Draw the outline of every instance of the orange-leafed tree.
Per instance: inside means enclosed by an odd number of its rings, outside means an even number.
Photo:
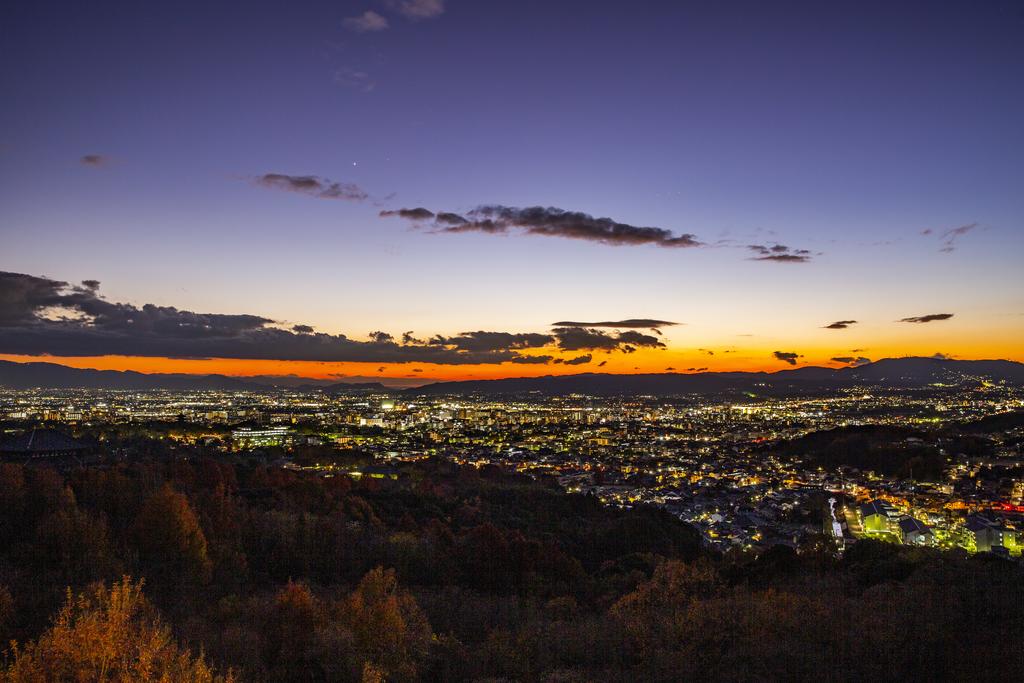
[[[317,680],[321,666],[319,642],[320,631],[324,624],[323,607],[305,584],[290,581],[275,597],[270,612],[266,615],[260,637],[260,647],[269,678],[274,680],[307,681]]]
[[[383,670],[387,680],[415,680],[424,661],[428,655],[433,636],[430,624],[412,594],[398,586],[394,570],[377,567],[366,574],[350,597],[348,607],[349,622],[357,649],[364,660],[372,665],[369,670]]]
[[[45,683],[49,681],[94,681],[98,683],[158,682],[163,683],[228,683],[233,680],[230,673],[225,677],[217,676],[203,660],[178,645],[142,592],[142,583],[126,577],[109,588],[97,585],[75,597],[69,592],[65,605],[58,613],[51,627],[36,641],[23,646],[13,645],[7,665],[0,675],[2,683]]]

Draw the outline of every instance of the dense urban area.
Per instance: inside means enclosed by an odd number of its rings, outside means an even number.
[[[568,492],[592,495],[610,506],[654,505],[699,529],[706,544],[718,550],[757,550],[781,543],[795,547],[821,532],[834,538],[839,547],[864,536],[893,542],[1019,555],[1024,541],[1024,471],[1022,457],[1024,390],[983,383],[967,387],[888,390],[857,388],[822,397],[719,399],[700,397],[597,398],[579,395],[509,399],[423,396],[368,391],[348,394],[302,391],[233,392],[40,390],[0,392],[8,432],[29,440],[41,425],[78,441],[77,461],[101,464],[133,457],[125,435],[144,436],[161,441],[167,457],[219,454],[332,477],[402,479],[406,464],[433,457],[475,467],[493,465],[535,477],[550,477]]]

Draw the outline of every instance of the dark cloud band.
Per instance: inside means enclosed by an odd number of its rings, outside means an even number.
[[[79,356],[116,355],[185,358],[229,358],[339,362],[407,363],[416,362],[457,365],[483,363],[526,362],[522,350],[557,345],[558,334],[519,333],[479,331],[421,341],[408,332],[399,341],[386,332],[372,332],[368,341],[353,340],[343,335],[321,334],[308,325],[293,325],[287,330],[269,318],[246,314],[209,314],[151,305],[138,306],[107,301],[98,293],[99,283],[90,279],[79,285],[25,274],[0,272],[0,353],[32,355]],[[623,346],[626,340],[612,340],[612,345]]]
[[[897,322],[914,323],[924,323],[947,320],[953,317],[955,314],[947,313],[941,313],[937,314],[929,314],[921,316],[914,316],[901,319]]]
[[[583,240],[616,246],[651,244],[668,248],[683,248],[704,246],[693,234],[676,234],[663,228],[636,226],[579,212],[540,206],[522,208],[497,205],[479,206],[464,214],[449,212],[435,213],[424,208],[381,211],[381,217],[398,216],[434,228],[435,232],[447,233],[480,232],[490,234],[505,234],[518,230],[524,234]]]
[[[657,329],[663,327],[680,325],[680,323],[654,319],[624,319],[626,320],[614,321],[586,322],[562,321],[553,323],[552,327],[579,327],[602,328],[637,329]]]

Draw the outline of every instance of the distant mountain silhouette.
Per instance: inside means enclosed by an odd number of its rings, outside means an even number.
[[[153,390],[218,390],[222,391],[261,390],[285,387],[306,391],[321,390],[333,393],[354,393],[372,391],[387,391],[380,383],[358,384],[332,383],[325,385],[319,380],[307,379],[303,382],[296,382],[301,378],[291,377],[260,376],[241,378],[216,374],[206,375],[182,374],[150,374],[128,371],[81,369],[45,362],[19,363],[0,360],[0,387],[12,389],[29,389],[33,388],[56,389],[83,388],[88,389]]]
[[[627,375],[586,373],[573,375],[434,383],[403,391],[413,395],[464,394],[502,395],[536,393],[547,395],[561,395],[575,393],[594,395],[645,395],[708,394],[745,392],[776,395],[831,390],[856,386],[881,386],[899,388],[924,387],[935,384],[956,384],[986,380],[1024,385],[1024,364],[1005,360],[967,361],[913,357],[881,360],[855,368],[806,367],[775,372],[709,372],[689,374],[668,373]],[[321,391],[327,393],[398,392],[377,382],[324,384],[316,379],[300,384],[293,376],[279,383],[271,376],[243,378],[222,375],[150,374],[128,371],[77,369],[53,363],[19,363],[0,361],[0,387],[15,389],[42,388],[77,388],[143,390],[264,390],[283,385],[298,391]]]
[[[854,368],[807,367],[775,372],[709,372],[689,374],[668,373],[625,375],[584,373],[574,375],[435,383],[406,391],[417,395],[470,394],[502,395],[536,393],[547,395],[562,395],[576,393],[591,395],[648,395],[707,394],[745,392],[777,395],[829,390],[858,386],[882,386],[896,388],[917,388],[937,384],[958,384],[986,379],[1024,386],[1024,364],[1005,360],[966,361],[912,357],[886,359]]]
[[[143,390],[161,389],[180,390],[200,389],[211,390],[250,390],[259,386],[237,378],[220,375],[150,374],[128,371],[81,369],[46,362],[20,363],[0,361],[0,386],[17,389],[40,388],[77,388]]]

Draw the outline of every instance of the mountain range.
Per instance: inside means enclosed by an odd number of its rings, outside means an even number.
[[[422,395],[459,394],[510,395],[534,393],[548,395],[584,394],[589,395],[643,395],[664,396],[686,394],[713,394],[735,392],[747,392],[761,394],[789,394],[841,389],[858,386],[879,386],[895,388],[920,388],[938,384],[953,385],[984,380],[1024,385],[1024,364],[1005,360],[955,360],[918,357],[882,359],[859,367],[829,368],[812,366],[774,372],[705,372],[688,374],[672,373],[621,375],[585,373],[572,375],[435,383],[407,391]]]
[[[75,388],[129,390],[194,390],[249,391],[285,388],[307,391],[320,389],[334,393],[381,391],[388,391],[385,386],[377,382],[359,383],[343,383],[290,376],[269,376],[235,377],[217,374],[200,375],[190,374],[141,373],[132,371],[81,369],[45,362],[19,363],[0,360],[0,387],[11,389],[70,389]]]
[[[1024,386],[1024,363],[1004,360],[957,360],[917,357],[882,359],[862,366],[840,368],[808,367],[772,372],[724,372],[635,374],[631,375],[590,373],[540,377],[440,382],[404,390],[389,388],[380,383],[328,383],[289,376],[232,377],[223,375],[148,374],[131,371],[79,369],[52,363],[19,363],[0,361],[0,387],[12,389],[46,388],[55,389],[75,388],[137,390],[219,390],[223,391],[266,390],[284,387],[300,391],[321,391],[329,393],[401,392],[409,395],[436,395],[453,394],[510,395],[527,394],[562,395],[575,393],[593,395],[646,395],[713,394],[735,392],[766,394],[788,394],[841,389],[856,386],[879,386],[897,388],[920,388],[938,384],[957,385],[967,382],[994,381]]]

